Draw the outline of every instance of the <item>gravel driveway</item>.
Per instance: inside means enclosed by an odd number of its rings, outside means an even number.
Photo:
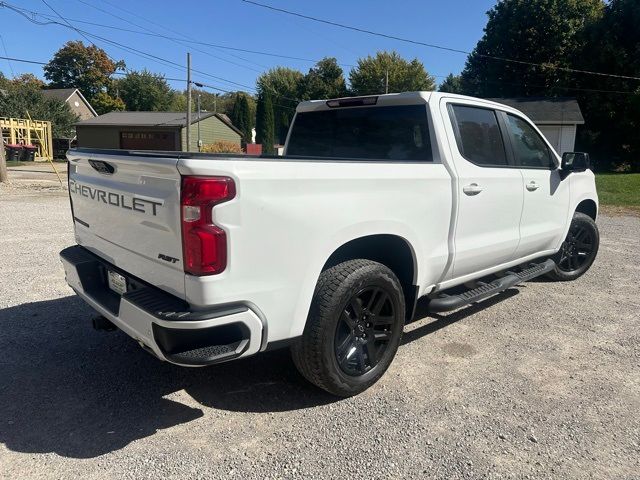
[[[427,317],[408,326],[396,360],[378,385],[356,398],[337,400],[305,383],[292,365],[285,350],[205,369],[185,369],[158,362],[120,332],[102,333],[90,329],[91,310],[66,287],[57,252],[74,241],[67,198],[54,188],[40,191],[0,188],[0,477],[5,478],[325,478],[640,478],[640,219],[626,216],[600,217],[602,247],[596,264],[584,278],[569,284],[530,282],[483,303],[448,315]]]

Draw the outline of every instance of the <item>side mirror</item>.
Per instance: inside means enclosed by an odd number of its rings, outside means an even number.
[[[573,172],[581,172],[586,170],[590,168],[591,166],[589,155],[588,153],[580,152],[566,152],[562,154],[561,169],[568,174],[568,173]]]

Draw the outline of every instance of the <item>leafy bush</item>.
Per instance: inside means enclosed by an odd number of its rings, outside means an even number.
[[[237,144],[229,141],[221,140],[222,141],[217,141],[211,144],[207,144],[202,147],[201,151],[207,153],[243,153],[242,148]]]

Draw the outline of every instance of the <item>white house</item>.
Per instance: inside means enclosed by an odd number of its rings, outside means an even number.
[[[521,111],[534,122],[560,155],[565,152],[575,151],[575,143],[577,126],[585,123],[577,100],[573,98],[526,97],[522,98],[494,98],[490,100],[508,105]]]

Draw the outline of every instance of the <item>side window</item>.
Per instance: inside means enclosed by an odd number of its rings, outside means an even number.
[[[459,133],[456,137],[458,148],[463,157],[473,163],[482,166],[507,166],[507,160],[503,141],[495,111],[490,109],[457,105],[452,105],[453,119]]]
[[[517,163],[522,167],[545,168],[552,169],[556,168],[556,162],[548,147],[542,138],[525,120],[508,113],[508,127],[511,133],[513,146]]]

